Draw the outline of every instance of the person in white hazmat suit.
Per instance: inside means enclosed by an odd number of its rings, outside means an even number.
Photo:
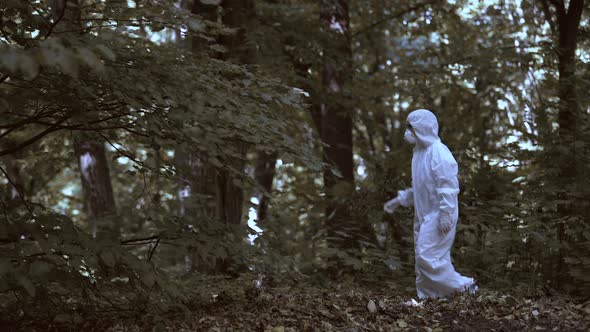
[[[449,149],[443,144],[438,136],[438,123],[435,115],[428,110],[420,109],[412,112],[408,115],[404,139],[414,146],[412,164],[412,188],[399,191],[397,197],[385,203],[384,208],[385,212],[392,213],[399,206],[408,207],[413,205],[415,210],[414,225],[415,260],[416,284],[417,294],[420,299],[444,297],[453,293],[467,291],[472,294],[478,290],[473,278],[463,276],[456,272],[451,261],[451,249],[454,241],[459,211],[458,206],[459,185],[457,176],[458,172],[458,165]]]

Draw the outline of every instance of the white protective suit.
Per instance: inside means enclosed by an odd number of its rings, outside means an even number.
[[[451,249],[454,241],[458,216],[458,201],[459,185],[457,176],[458,170],[457,163],[447,146],[443,144],[438,136],[438,123],[435,115],[427,110],[420,109],[409,114],[408,121],[415,135],[415,145],[412,162],[412,187],[398,192],[398,197],[386,204],[386,211],[391,212],[399,205],[406,207],[414,206],[415,211],[414,226],[416,286],[418,298],[431,298],[443,297],[456,292],[468,291],[473,293],[477,290],[474,279],[462,276],[456,272],[451,261]],[[406,135],[412,134],[409,128]]]

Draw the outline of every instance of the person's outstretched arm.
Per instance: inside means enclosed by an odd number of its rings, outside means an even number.
[[[413,188],[409,188],[405,190],[398,191],[398,195],[397,197],[401,206],[406,207],[410,207],[414,205],[414,192]]]
[[[400,206],[408,207],[413,206],[414,202],[413,188],[407,188],[409,189],[399,191],[397,197],[385,203],[384,210],[388,213],[393,214],[396,208]]]

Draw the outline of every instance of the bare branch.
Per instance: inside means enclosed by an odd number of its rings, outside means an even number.
[[[67,6],[67,3],[64,3],[64,5],[61,11],[61,12],[56,20],[50,27],[46,35],[45,34],[45,39],[47,39],[52,33],[54,29],[57,25],[63,18],[65,14]]]

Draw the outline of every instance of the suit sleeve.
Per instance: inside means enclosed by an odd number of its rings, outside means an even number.
[[[409,207],[414,205],[414,192],[413,188],[407,188],[409,189],[399,191],[398,194],[398,199],[401,205],[405,207]]]
[[[446,147],[442,146],[439,150],[433,153],[432,163],[432,167],[435,189],[438,198],[440,211],[443,217],[448,217],[452,220],[458,205],[459,184],[457,176],[458,170],[458,165],[451,153]]]

